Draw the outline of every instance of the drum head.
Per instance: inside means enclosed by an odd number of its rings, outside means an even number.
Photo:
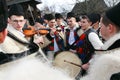
[[[78,55],[74,55],[76,54],[69,51],[64,51],[62,52],[61,52],[56,56],[54,62],[53,60],[53,65],[58,68],[63,69],[63,71],[64,71],[70,75],[70,77],[76,77],[79,73],[81,69],[82,68],[73,64],[81,65],[82,64],[81,60],[76,56]],[[75,64],[68,63],[71,62]],[[70,62],[67,62],[68,61]]]

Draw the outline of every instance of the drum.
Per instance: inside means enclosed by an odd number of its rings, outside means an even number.
[[[74,78],[79,74],[81,70],[81,66],[80,66],[82,63],[80,59],[79,59],[77,55],[74,55],[76,54],[69,51],[62,51],[64,52],[59,52],[61,53],[57,54],[53,62],[53,65],[56,67],[61,69],[67,73],[68,73],[69,76],[73,78]]]

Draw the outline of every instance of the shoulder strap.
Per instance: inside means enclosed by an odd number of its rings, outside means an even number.
[[[8,31],[8,36],[21,44],[26,45],[30,44],[28,43],[23,41],[16,37],[15,35]]]

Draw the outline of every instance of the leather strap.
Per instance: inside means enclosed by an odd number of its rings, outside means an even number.
[[[26,42],[25,42],[16,37],[15,35],[8,31],[8,36],[21,44],[26,45],[31,44]]]

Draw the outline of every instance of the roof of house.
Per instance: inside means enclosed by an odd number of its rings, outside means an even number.
[[[33,1],[37,4],[42,2],[39,0],[40,1],[36,0],[6,0],[7,2],[8,7],[10,5],[11,5],[19,3],[31,2]]]

